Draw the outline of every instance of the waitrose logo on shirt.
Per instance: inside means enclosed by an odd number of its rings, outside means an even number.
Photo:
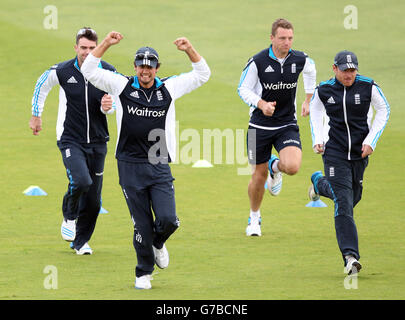
[[[280,81],[276,83],[263,83],[263,85],[264,89],[269,90],[279,90],[288,89],[292,89],[297,87],[297,82],[293,83],[284,83],[281,81]]]
[[[131,114],[144,117],[149,117],[158,118],[166,115],[166,110],[160,110],[160,111],[147,108],[142,108],[134,107],[127,105],[128,113]]]

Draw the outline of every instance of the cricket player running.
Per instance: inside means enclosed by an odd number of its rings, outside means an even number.
[[[112,99],[107,93],[92,86],[83,75],[81,70],[82,64],[89,53],[96,47],[98,39],[96,32],[92,28],[84,27],[77,32],[75,47],[76,57],[70,60],[59,63],[46,70],[37,80],[32,99],[32,116],[29,124],[34,135],[38,135],[42,128],[42,115],[46,99],[51,89],[56,85],[60,85],[59,96],[59,108],[56,128],[57,134],[57,144],[60,150],[69,183],[62,204],[63,219],[61,227],[61,235],[64,241],[72,242],[70,246],[79,255],[88,255],[94,253],[88,243],[94,231],[100,210],[104,165],[109,137],[106,114],[113,112]],[[113,66],[104,61],[100,61],[99,67],[107,70],[116,71]],[[105,106],[105,111],[101,104]]]
[[[185,52],[192,63],[193,71],[165,79],[159,79],[156,75],[160,65],[158,53],[151,47],[142,47],[136,52],[134,64],[136,75],[128,77],[98,68],[99,61],[110,46],[118,44],[124,37],[118,32],[111,31],[106,37],[89,55],[85,61],[82,68],[84,74],[95,87],[120,97],[116,102],[118,134],[116,152],[120,182],[134,225],[133,243],[137,256],[138,263],[135,269],[135,289],[150,289],[154,264],[161,268],[166,268],[169,263],[169,254],[165,243],[180,225],[176,214],[173,179],[168,162],[175,160],[176,145],[175,130],[175,100],[204,84],[210,78],[210,70],[206,62],[194,48],[187,38],[178,38],[174,42],[178,50]]]
[[[332,68],[336,76],[328,81],[321,82],[316,89],[310,105],[310,120],[314,152],[323,154],[324,170],[325,176],[319,171],[314,172],[311,177],[311,185],[309,191],[310,200],[317,200],[321,195],[333,200],[335,204],[334,217],[337,241],[348,274],[357,273],[361,269],[357,230],[353,216],[353,209],[360,200],[362,195],[364,173],[369,161],[369,157],[373,152],[380,137],[388,121],[390,113],[390,107],[380,87],[370,78],[358,74],[358,60],[356,55],[352,52],[344,50],[336,54]],[[372,105],[376,112],[373,122],[373,110]],[[327,116],[325,120],[325,110]]]
[[[296,174],[301,166],[302,155],[300,138],[296,115],[296,96],[297,84],[300,73],[302,72],[306,98],[302,106],[301,115],[307,116],[309,112],[309,103],[316,85],[316,71],[314,62],[303,52],[291,49],[293,41],[293,25],[285,19],[278,19],[272,24],[271,41],[271,46],[263,50],[251,58],[243,70],[238,88],[238,92],[243,101],[250,106],[250,118],[247,139],[248,158],[253,170],[252,176],[248,188],[248,193],[250,201],[250,214],[246,231],[247,236],[261,236],[261,219],[260,208],[264,193],[264,187],[266,182],[271,195],[276,196],[280,193],[282,185],[282,172],[291,175]],[[279,154],[279,158],[271,154],[273,146]]]

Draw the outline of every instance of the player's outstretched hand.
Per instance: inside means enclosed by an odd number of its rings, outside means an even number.
[[[121,33],[114,31],[109,32],[107,35],[100,44],[97,45],[95,49],[91,52],[92,55],[97,58],[101,58],[106,51],[113,45],[117,44],[123,39],[123,35]]]
[[[106,37],[104,40],[109,46],[117,44],[123,39],[123,35],[120,33],[115,31],[111,31]]]
[[[192,46],[189,40],[185,37],[180,37],[175,40],[174,43],[177,47],[177,49],[181,51],[185,51],[191,48],[192,48]]]
[[[177,38],[173,43],[177,46],[177,49],[186,53],[191,61],[191,62],[195,63],[200,61],[201,60],[201,56],[200,55],[194,48],[189,40],[185,37],[179,37],[181,38]]]

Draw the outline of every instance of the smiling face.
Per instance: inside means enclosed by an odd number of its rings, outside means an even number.
[[[153,68],[150,66],[144,65],[136,66],[135,64],[135,69],[140,85],[145,88],[151,88],[154,83],[154,81],[158,68]]]
[[[84,37],[83,37],[79,39],[77,43],[74,47],[75,50],[77,55],[79,67],[81,67],[82,64],[90,52],[97,46],[97,42],[95,41],[90,40]]]
[[[350,87],[354,82],[357,74],[357,70],[355,68],[351,68],[344,70],[345,71],[339,69],[336,65],[333,65],[333,70],[335,74],[337,80],[341,83],[346,87]]]

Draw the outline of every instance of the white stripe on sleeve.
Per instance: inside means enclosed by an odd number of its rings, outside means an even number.
[[[241,76],[238,88],[238,93],[241,98],[245,103],[251,107],[257,107],[258,102],[261,98],[262,92],[262,87],[259,80],[258,74],[257,67],[253,60],[244,70]]]
[[[373,123],[372,124],[369,133],[363,142],[363,143],[371,146],[374,150],[376,146],[378,140],[382,134],[389,119],[390,113],[390,106],[382,91],[378,85],[374,84],[372,90],[371,104],[376,112]]]
[[[56,74],[56,69],[49,69],[43,73],[37,80],[32,99],[32,115],[35,116],[40,117],[43,111],[44,107],[45,101],[49,93],[53,86],[59,84],[58,78]]]

